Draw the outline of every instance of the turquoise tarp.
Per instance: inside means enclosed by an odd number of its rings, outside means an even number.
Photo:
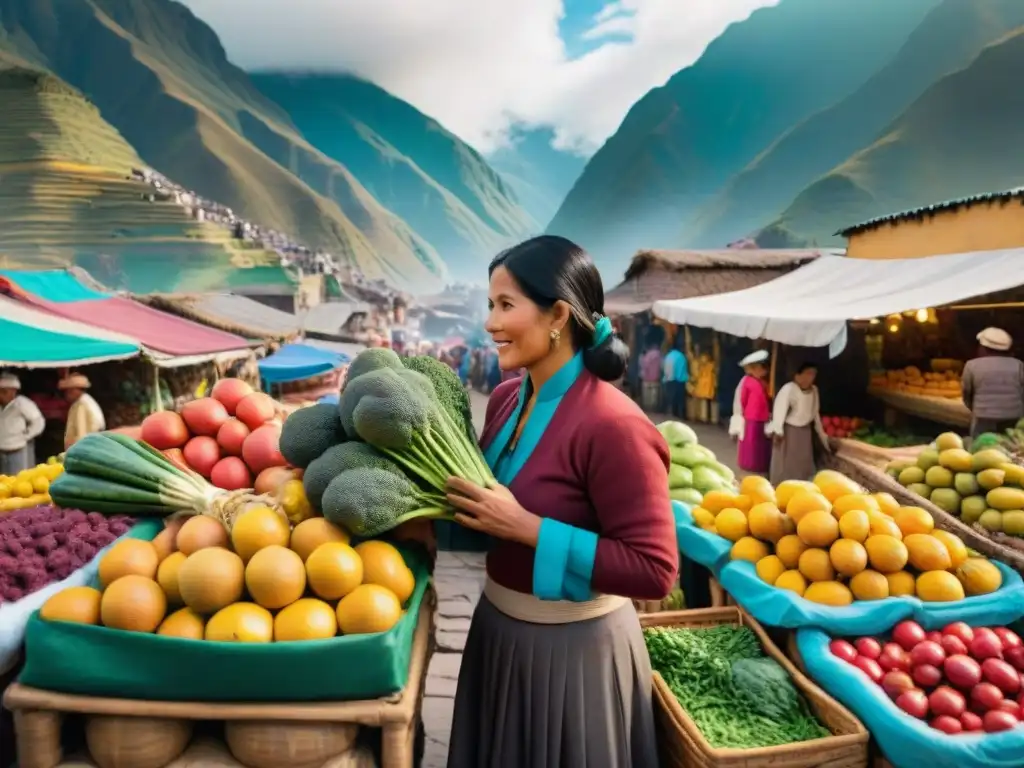
[[[110,298],[110,294],[99,292],[88,287],[72,274],[64,270],[24,271],[16,270],[0,270],[0,276],[12,281],[20,288],[47,301],[59,303]]]
[[[350,360],[347,355],[330,352],[301,344],[289,344],[281,347],[279,351],[258,362],[261,377],[268,383],[282,383],[302,380],[323,374],[336,369]]]

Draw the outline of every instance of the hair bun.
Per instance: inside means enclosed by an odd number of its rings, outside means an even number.
[[[598,378],[605,381],[615,381],[623,376],[627,368],[630,352],[629,348],[614,332],[595,347],[583,350],[583,361],[585,368]]]

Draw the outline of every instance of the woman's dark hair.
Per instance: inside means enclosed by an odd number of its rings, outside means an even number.
[[[488,272],[489,276],[499,267],[506,268],[525,295],[542,309],[548,310],[558,301],[566,302],[571,314],[571,335],[574,348],[582,350],[584,366],[594,375],[605,381],[615,381],[625,373],[630,349],[614,334],[592,349],[596,322],[604,316],[604,291],[600,274],[589,256],[582,248],[566,238],[550,235],[542,235],[523,242],[501,253],[492,260]]]
[[[818,365],[812,362],[806,361],[800,364],[797,368],[794,375],[798,375],[802,374],[811,369],[818,370]]]

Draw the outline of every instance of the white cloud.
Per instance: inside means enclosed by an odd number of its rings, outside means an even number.
[[[217,31],[231,59],[244,68],[343,69],[358,73],[418,107],[484,152],[502,144],[512,123],[555,127],[559,146],[592,150],[612,133],[639,97],[697,59],[706,45],[730,23],[745,18],[755,8],[776,4],[779,0],[616,0],[595,16],[589,40],[600,40],[610,34],[630,34],[629,41],[606,41],[577,59],[569,60],[557,28],[564,9],[562,0],[251,0],[183,0]]]

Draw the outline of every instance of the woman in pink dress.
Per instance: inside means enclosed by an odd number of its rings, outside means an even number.
[[[769,352],[761,350],[748,355],[739,362],[745,373],[736,392],[729,432],[731,436],[738,438],[738,465],[741,470],[761,474],[767,473],[770,467],[772,444],[765,432],[766,424],[771,421],[771,406],[767,382]]]

